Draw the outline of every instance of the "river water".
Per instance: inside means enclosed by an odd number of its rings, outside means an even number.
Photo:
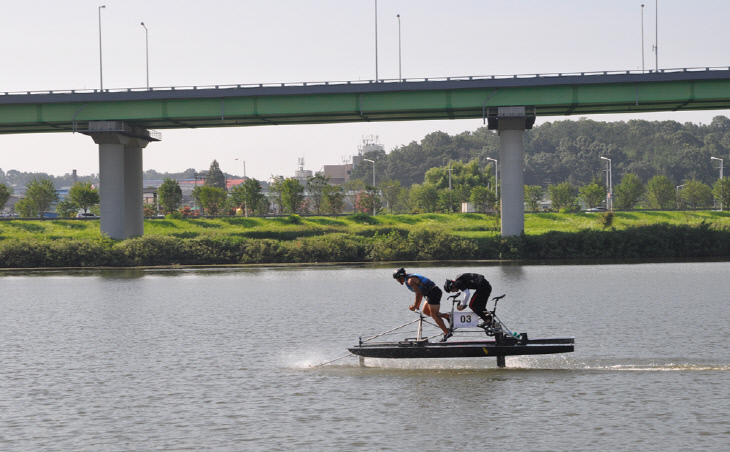
[[[365,266],[34,272],[0,273],[0,451],[234,451],[349,450],[437,451],[491,448],[537,451],[578,450],[725,450],[730,442],[730,317],[727,262],[596,265],[520,265],[422,266],[413,268],[439,282],[467,270],[486,274],[496,294],[507,293],[497,309],[500,317],[511,329],[528,332],[531,337],[576,336],[576,350],[572,354],[507,358],[507,369],[498,369],[493,358],[441,360],[367,360],[364,368],[346,351],[359,337],[379,333],[415,318],[408,308],[413,296],[390,278],[393,268]]]

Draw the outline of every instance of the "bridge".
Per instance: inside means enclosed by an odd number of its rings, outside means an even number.
[[[125,238],[143,234],[141,201],[142,169],[142,149],[150,142],[160,140],[160,134],[151,129],[168,129],[360,122],[480,118],[500,135],[502,235],[517,235],[524,229],[523,196],[523,131],[533,125],[536,116],[551,116],[730,109],[730,67],[643,71],[616,71],[422,79],[177,87],[142,89],[74,90],[0,93],[0,134],[60,132],[79,132],[91,136],[99,146],[102,218],[102,230],[115,238]]]

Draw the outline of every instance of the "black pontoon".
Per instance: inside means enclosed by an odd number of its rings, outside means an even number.
[[[466,336],[470,333],[486,334],[494,339],[480,340],[460,340],[448,342],[431,342],[430,340],[442,336],[423,337],[423,327],[428,318],[419,312],[418,319],[364,340],[360,338],[359,345],[349,348],[350,352],[363,358],[443,358],[496,357],[498,367],[505,367],[505,356],[554,354],[574,352],[574,337],[540,338],[536,339],[528,338],[527,333],[514,333],[496,315],[497,301],[506,295],[493,298],[494,306],[487,317],[491,321],[478,324],[479,319],[473,312],[461,311],[454,312],[453,305],[451,316],[451,330],[454,335]],[[369,342],[374,339],[389,334],[414,323],[419,323],[416,337],[394,342]],[[455,304],[460,293],[449,297]]]

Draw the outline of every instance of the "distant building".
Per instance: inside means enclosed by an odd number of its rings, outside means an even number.
[[[358,166],[362,161],[364,154],[375,151],[384,151],[384,146],[379,143],[379,136],[372,135],[363,136],[363,144],[358,147],[358,155],[353,157],[353,168]]]
[[[308,178],[313,177],[313,172],[310,170],[304,170],[304,157],[298,159],[298,163],[299,169],[295,173],[294,177],[301,185],[306,186]]]
[[[323,173],[325,177],[329,177],[329,183],[335,185],[342,185],[349,181],[354,165],[352,164],[343,164],[339,165],[323,165]]]
[[[363,144],[358,147],[358,154],[352,157],[352,163],[344,163],[340,165],[324,165],[322,173],[326,176],[330,178],[330,184],[337,185],[342,185],[349,181],[353,169],[361,164],[364,154],[375,151],[384,151],[384,146],[378,142],[379,136],[368,135],[363,137]]]

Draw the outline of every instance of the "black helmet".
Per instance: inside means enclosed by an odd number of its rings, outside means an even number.
[[[443,287],[444,287],[445,292],[451,292],[456,290],[454,286],[455,284],[454,280],[446,279],[446,280]]]
[[[404,268],[400,268],[395,271],[394,270],[393,277],[394,279],[398,279],[398,278],[406,276],[406,271]]]

